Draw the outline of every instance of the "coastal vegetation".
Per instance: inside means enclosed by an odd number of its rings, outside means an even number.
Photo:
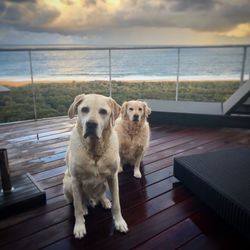
[[[33,95],[34,90],[38,118],[61,116],[67,115],[67,111],[75,96],[81,93],[97,93],[109,96],[109,82],[105,81],[88,81],[74,82],[66,82],[62,83],[54,82],[49,83],[41,82],[35,83],[33,87],[31,84],[14,84],[1,82],[1,85],[8,87],[11,92],[0,93],[0,122],[2,123],[30,119],[34,119]],[[152,99],[175,100],[176,87],[176,83],[172,81],[131,81],[127,82],[123,81],[112,81],[112,97],[120,104],[127,100],[134,99]],[[218,81],[208,80],[206,81],[181,81],[179,85],[179,101],[185,101],[223,102],[239,88],[239,81]]]

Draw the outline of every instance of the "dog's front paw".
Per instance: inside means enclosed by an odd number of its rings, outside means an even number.
[[[137,178],[141,178],[142,176],[140,170],[134,170],[134,177]]]
[[[121,216],[119,219],[114,220],[116,230],[120,231],[121,232],[126,233],[128,231],[128,227],[126,222],[125,221]]]
[[[86,230],[85,223],[81,222],[82,223],[77,222],[79,223],[75,223],[74,230],[74,234],[75,238],[79,239],[83,238],[86,234]]]
[[[106,209],[111,209],[112,205],[109,199],[107,198],[103,198],[105,199],[101,200],[102,207]]]

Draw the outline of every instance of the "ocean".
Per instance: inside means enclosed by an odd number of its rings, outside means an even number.
[[[109,56],[108,51],[102,50],[87,50],[85,51],[32,51],[32,65],[34,80],[76,80],[109,80]],[[154,49],[132,50],[111,50],[111,66],[112,80],[176,80],[178,60],[178,53],[175,47],[170,49]],[[243,48],[237,47],[231,48],[182,48],[180,52],[180,65],[179,72],[180,80],[240,80],[243,54]],[[30,80],[30,69],[28,52],[5,52],[0,52],[0,80],[13,80],[17,81]],[[249,79],[250,65],[250,48],[248,48],[244,79]]]

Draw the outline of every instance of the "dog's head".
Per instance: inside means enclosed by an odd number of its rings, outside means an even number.
[[[121,109],[121,114],[123,118],[124,119],[128,119],[131,121],[135,122],[139,122],[144,120],[150,115],[151,111],[152,110],[148,107],[147,103],[140,101],[127,101],[129,102],[124,102]]]
[[[68,111],[69,118],[73,118],[76,113],[78,116],[78,123],[82,128],[82,135],[85,139],[89,137],[92,138],[100,139],[104,130],[109,128],[109,127],[114,125],[114,121],[119,115],[120,111],[120,107],[112,98],[100,95],[94,94],[90,94],[86,95],[82,94],[75,97],[74,101],[71,105]]]

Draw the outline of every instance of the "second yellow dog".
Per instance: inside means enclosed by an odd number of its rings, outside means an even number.
[[[121,171],[124,164],[129,164],[134,165],[134,177],[141,179],[140,164],[145,152],[149,145],[150,135],[150,129],[147,120],[148,115],[151,113],[151,109],[148,107],[147,103],[139,101],[130,101],[123,103],[120,115],[115,123],[115,129],[118,135],[119,141],[121,164]]]

